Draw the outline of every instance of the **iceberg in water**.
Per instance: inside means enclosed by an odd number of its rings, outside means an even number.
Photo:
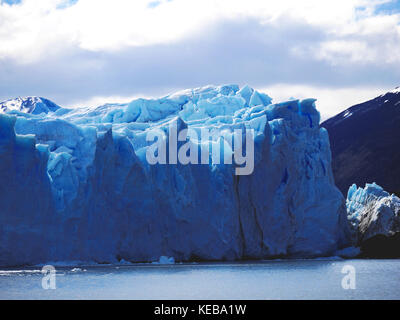
[[[334,184],[331,169],[331,156],[327,131],[319,126],[320,117],[314,99],[296,100],[273,104],[270,97],[247,86],[228,85],[224,86],[210,86],[182,91],[159,99],[138,99],[126,104],[108,104],[98,107],[66,109],[42,98],[31,98],[2,103],[0,118],[0,265],[36,264],[48,261],[88,261],[113,263],[122,260],[134,262],[157,262],[161,256],[174,257],[176,261],[254,259],[282,256],[299,257],[329,255],[348,244],[347,222],[344,198]],[[234,136],[237,129],[253,129],[254,169],[250,175],[235,175],[236,164],[199,164],[149,164],[146,155],[152,143],[145,138],[150,132],[156,130],[167,133],[172,123],[179,129],[208,130],[213,133]],[[189,143],[200,150],[205,145],[188,136]],[[229,145],[223,143],[222,155],[233,153]],[[166,133],[167,150],[172,143]]]

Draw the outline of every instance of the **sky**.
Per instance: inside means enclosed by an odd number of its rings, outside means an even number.
[[[89,0],[0,0],[0,101],[21,96],[43,96],[64,107],[104,104],[108,102],[127,102],[138,97],[159,97],[178,90],[212,84],[246,84],[268,94],[277,102],[292,98],[316,98],[323,120],[353,105],[375,97],[400,85],[400,0],[273,0]]]

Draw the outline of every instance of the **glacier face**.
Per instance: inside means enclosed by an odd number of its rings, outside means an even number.
[[[389,238],[395,236],[398,232],[400,235],[400,198],[383,190],[384,189],[375,183],[369,184],[367,183],[364,188],[358,187],[354,183],[349,189],[346,203],[348,212],[348,216],[353,233],[353,242],[361,246],[368,241],[378,236]],[[381,250],[390,249],[382,247]]]
[[[35,113],[36,108],[1,108],[4,114],[0,114],[0,265],[34,264],[50,261],[71,261],[116,262],[122,259],[134,262],[158,261],[161,256],[174,257],[176,261],[199,259],[212,260],[254,259],[281,256],[302,257],[328,255],[347,244],[348,236],[344,198],[334,184],[331,168],[331,157],[327,130],[318,127],[320,118],[313,99],[293,100],[271,105],[271,98],[246,86],[229,85],[216,87],[212,86],[183,91],[158,99],[137,99],[127,104],[109,104],[94,108],[65,109],[46,102]],[[149,146],[145,136],[149,131],[157,129],[167,131],[172,122],[179,128],[206,128],[214,132],[231,132],[235,129],[254,129],[255,161],[253,174],[246,176],[235,175],[235,165],[213,164],[197,165],[167,164],[150,165],[146,160],[146,152]]]

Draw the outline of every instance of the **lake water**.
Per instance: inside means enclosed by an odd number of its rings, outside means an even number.
[[[284,260],[275,261],[228,263],[210,263],[163,265],[96,266],[79,266],[79,270],[72,267],[56,267],[56,290],[43,290],[42,285],[43,274],[40,267],[15,270],[0,268],[0,299],[400,299],[400,260]],[[355,289],[342,289],[342,278],[349,274],[341,273],[346,265],[348,270],[355,270]]]

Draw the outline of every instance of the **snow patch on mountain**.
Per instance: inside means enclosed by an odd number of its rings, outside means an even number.
[[[400,87],[396,87],[394,90],[388,91],[391,93],[399,94],[400,92]]]
[[[0,113],[10,112],[11,111],[15,111],[32,114],[36,114],[54,112],[61,108],[54,103],[47,99],[39,97],[27,97],[23,98],[19,97],[17,98],[8,100],[4,102],[0,103]]]

